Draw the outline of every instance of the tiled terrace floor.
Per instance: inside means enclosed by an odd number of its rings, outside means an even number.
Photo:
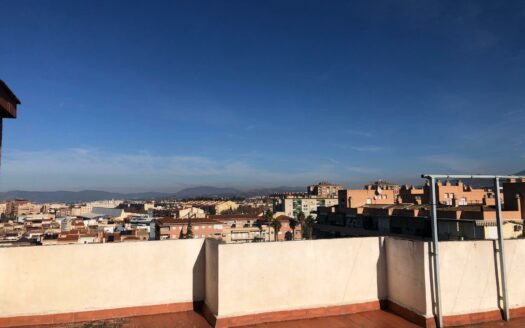
[[[383,311],[372,311],[370,312],[365,312],[348,315],[335,316],[301,320],[297,320],[254,325],[243,327],[244,328],[292,328],[319,328],[324,327],[343,328],[360,328],[364,327],[377,328],[416,328],[420,327],[404,319],[389,312]]]
[[[419,327],[387,311],[371,311],[347,315],[310,319],[279,322],[246,326],[242,328],[328,328],[361,328],[365,327],[376,328],[414,328]],[[34,328],[38,327],[45,328],[148,328],[152,327],[159,328],[212,328],[203,317],[194,311],[185,312],[114,319],[70,324],[31,326],[27,327]],[[496,328],[500,327],[509,328],[525,327],[525,317],[515,319],[508,322],[492,322],[468,326],[471,328]]]

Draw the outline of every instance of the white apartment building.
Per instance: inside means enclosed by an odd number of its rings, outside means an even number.
[[[328,207],[338,205],[338,198],[321,198],[313,196],[287,194],[275,199],[274,198],[273,208],[274,212],[281,212],[285,215],[291,217],[297,217],[300,212],[303,212],[305,216],[311,215],[315,217],[318,207]]]

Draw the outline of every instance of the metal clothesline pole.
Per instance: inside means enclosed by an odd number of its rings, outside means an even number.
[[[436,304],[437,326],[442,328],[442,311],[440,281],[439,258],[439,246],[438,235],[437,212],[436,189],[436,179],[490,179],[494,181],[496,210],[496,215],[498,238],[498,243],[501,275],[502,279],[503,307],[503,317],[506,321],[510,320],[506,267],[506,257],[503,232],[503,222],[501,206],[501,202],[500,179],[525,179],[525,176],[507,175],[454,175],[432,174],[423,174],[421,177],[429,180],[431,184],[431,204],[432,238],[434,266],[434,279],[436,299]]]
[[[495,193],[496,210],[496,216],[498,236],[498,243],[501,272],[502,274],[502,286],[504,309],[503,317],[506,321],[510,320],[509,309],[506,268],[505,259],[505,249],[503,233],[503,228],[501,210],[500,188],[499,179],[497,176],[494,180]]]
[[[431,191],[431,206],[432,246],[432,250],[434,269],[434,283],[435,287],[436,309],[437,322],[436,323],[438,328],[443,327],[442,308],[441,298],[440,277],[439,254],[438,226],[437,221],[437,213],[436,190],[436,181],[434,177],[430,177]]]

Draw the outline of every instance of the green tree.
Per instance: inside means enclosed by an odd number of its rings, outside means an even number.
[[[185,239],[185,235],[184,235],[182,227],[181,228],[179,235],[179,239]]]
[[[273,212],[269,209],[267,209],[264,213],[264,220],[266,225],[271,227],[272,225],[273,216]],[[271,237],[270,230],[268,230],[268,241],[271,241]]]
[[[189,219],[187,227],[186,235],[185,238],[188,239],[193,239],[192,225],[191,220],[192,219]]]
[[[297,220],[301,223],[303,223],[304,219],[305,221],[305,216],[304,211],[303,213],[302,211],[298,213],[297,216]]]
[[[311,241],[312,237],[313,239],[313,228],[315,223],[315,219],[311,216],[313,215],[307,215],[309,216],[305,218],[303,228],[305,228],[306,232],[302,232],[305,233]]]
[[[289,225],[292,230],[292,240],[296,239],[295,238],[295,230],[299,222],[298,220],[292,217],[292,218],[289,219]]]
[[[255,239],[259,239],[256,241],[262,241],[263,239],[262,234],[263,228],[263,224],[264,224],[262,220],[258,219],[259,220],[256,220],[254,225],[259,229],[259,237],[255,237]]]
[[[298,222],[301,226],[301,232],[302,238],[305,238],[306,234],[306,231],[305,216],[304,212],[300,211],[297,215],[297,220]]]
[[[271,225],[274,230],[275,237],[274,235],[274,238],[276,242],[278,239],[278,234],[282,226],[281,221],[276,218],[271,221]]]

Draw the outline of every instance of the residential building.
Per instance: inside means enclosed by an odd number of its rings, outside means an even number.
[[[307,194],[312,196],[316,196],[320,198],[334,198],[338,197],[338,193],[342,188],[342,186],[329,183],[330,182],[320,182],[317,184],[308,186],[307,189]]]
[[[186,207],[178,208],[172,211],[173,217],[179,219],[201,219],[206,218],[206,214],[204,210],[200,208],[191,206],[184,206]]]
[[[185,219],[163,218],[155,220],[155,240],[175,239],[179,239],[181,235],[181,230],[184,236],[187,232],[188,225],[191,221],[193,238],[214,238],[221,239],[223,228],[223,224],[219,221],[211,219]]]
[[[335,206],[339,203],[337,198],[320,198],[315,196],[311,196],[295,195],[291,194],[289,195],[284,195],[278,198],[274,199],[273,208],[274,212],[281,213],[284,215],[292,217],[297,217],[301,211],[303,213],[307,216],[311,215],[316,216],[317,209],[320,207],[324,207]]]
[[[229,211],[235,211],[239,206],[239,204],[233,201],[227,200],[203,200],[199,201],[194,201],[184,202],[183,205],[187,206],[191,206],[203,209],[207,214],[214,215],[219,215]]]
[[[386,185],[370,184],[363,189],[345,189],[339,191],[339,200],[338,204],[341,209],[356,208],[366,205],[375,204],[395,204],[397,200],[396,197],[398,193],[395,188],[391,188]]]
[[[41,213],[42,205],[33,203],[28,200],[20,199],[14,199],[16,200],[7,201],[6,205],[6,209],[5,213],[7,217],[13,218],[17,218],[18,216],[25,215],[29,215]]]
[[[320,237],[385,235],[412,236],[423,238],[430,238],[430,205],[422,203],[427,199],[430,186],[426,185],[423,189],[405,186],[401,187],[396,201],[395,194],[389,189],[381,189],[368,186],[364,190],[340,190],[340,206],[320,209],[315,233]],[[436,186],[436,196],[440,190],[437,210],[439,233],[439,239],[444,240],[483,239],[496,239],[497,235],[496,222],[496,214],[494,194],[490,189],[467,186],[460,182],[454,183],[437,181]],[[523,234],[523,216],[522,207],[523,201],[521,195],[525,195],[525,182],[515,180],[503,184],[503,230],[505,238],[517,238]]]
[[[220,239],[227,243],[251,242],[256,241],[266,241],[270,232],[267,224],[265,223],[258,226],[257,222],[262,219],[262,212],[257,215],[236,214],[214,215],[210,215],[209,218],[217,221],[223,223],[223,230]]]

